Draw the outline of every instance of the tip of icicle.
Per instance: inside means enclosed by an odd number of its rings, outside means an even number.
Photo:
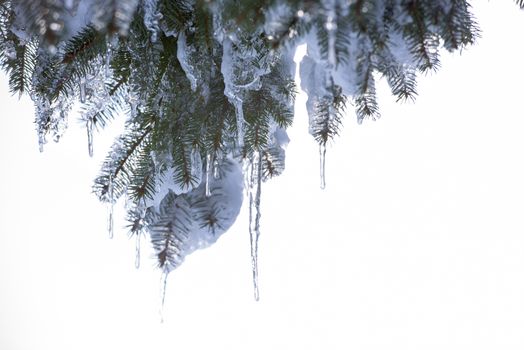
[[[254,290],[254,298],[255,302],[259,302],[260,301],[260,297],[258,287],[257,285]]]

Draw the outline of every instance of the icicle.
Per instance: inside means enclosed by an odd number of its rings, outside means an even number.
[[[319,146],[320,162],[320,187],[321,189],[325,189],[326,185],[325,180],[325,160],[326,148],[326,144],[322,142]]]
[[[162,323],[164,322],[164,308],[165,300],[167,285],[167,278],[169,274],[169,272],[165,269],[164,269],[161,276],[160,297],[160,306],[159,311],[161,324]]]
[[[113,209],[113,205],[111,202],[109,205],[108,228],[108,231],[110,240],[111,239],[113,239],[114,231],[114,226]]]
[[[215,159],[213,163],[213,175],[214,179],[219,179],[220,177],[219,165],[218,161],[215,156]]]
[[[86,122],[87,135],[88,141],[88,152],[90,157],[93,157],[93,121],[90,117]]]
[[[206,184],[205,193],[206,197],[210,197],[211,195],[210,182],[211,162],[211,154],[208,153],[206,157],[206,180],[205,178]]]
[[[198,184],[202,181],[202,176],[203,166],[200,152],[197,147],[194,147],[191,152],[191,172],[192,176],[196,179]]]
[[[151,34],[151,42],[155,43],[157,40],[157,33],[159,29],[158,26],[158,21],[161,17],[161,14],[159,14],[157,8],[157,4],[158,0],[147,0],[142,3],[144,14],[144,24],[148,30]]]
[[[140,233],[139,231],[136,235],[136,241],[135,258],[135,267],[138,269],[140,266]]]
[[[243,111],[242,100],[241,100],[237,98],[235,101],[236,116],[237,126],[237,130],[238,144],[239,148],[243,148],[244,144],[244,120]]]
[[[241,91],[232,79],[234,76],[234,67],[239,59],[234,52],[232,40],[228,38],[223,41],[223,54],[221,66],[221,72],[223,76],[225,85],[224,92],[230,102],[235,106],[237,130],[237,141],[239,148],[243,148],[244,142],[244,120],[242,104]]]
[[[336,37],[336,31],[337,27],[335,15],[336,17],[335,11],[329,11],[331,12],[327,19],[325,26],[328,32],[328,61],[332,69],[334,69],[336,65],[336,51],[335,47]]]
[[[333,70],[336,68],[336,46],[335,48],[336,40],[336,35],[337,27],[336,18],[337,14],[335,9],[337,1],[333,0],[328,2],[328,4],[326,4],[329,9],[327,12],[327,17],[325,25],[325,29],[327,30],[328,38],[328,69]]]
[[[257,302],[259,299],[258,272],[258,242],[260,234],[260,219],[261,215],[260,208],[261,186],[262,178],[262,164],[259,153],[256,153],[252,161],[251,166],[249,193],[249,227],[251,250],[252,269],[254,292],[254,297]]]
[[[112,173],[110,173],[109,176],[108,190],[109,202],[108,228],[109,238],[112,239],[114,234],[114,223],[113,212],[114,208],[113,193],[113,182]]]
[[[81,103],[85,103],[86,101],[85,82],[85,80],[81,78],[79,86],[80,97],[80,101]]]
[[[39,130],[38,133],[38,137],[39,151],[42,153],[44,150],[45,139],[45,135],[44,132]]]
[[[104,80],[108,80],[110,78],[111,74],[111,67],[110,63],[112,55],[112,46],[113,46],[111,37],[107,37],[107,43],[108,41],[106,52],[104,70]],[[106,84],[102,84],[106,89]]]

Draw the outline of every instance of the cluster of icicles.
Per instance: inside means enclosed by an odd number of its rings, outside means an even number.
[[[112,45],[108,45],[108,50],[104,56],[100,57],[97,66],[101,69],[79,80],[78,93],[79,100],[85,108],[82,111],[82,120],[85,124],[87,132],[87,146],[89,155],[93,157],[93,140],[94,116],[105,108],[110,98],[105,82],[109,79],[112,73],[109,64],[111,56]],[[261,189],[263,180],[262,159],[260,152],[256,152],[250,159],[245,161],[243,169],[246,193],[249,200],[249,227],[252,274],[255,300],[259,300],[258,265],[258,246],[260,234],[261,202]],[[224,39],[224,55],[221,69],[225,82],[225,94],[235,107],[236,115],[238,145],[242,147],[244,140],[243,131],[245,127],[242,102],[242,91],[257,89],[262,75],[267,74],[267,71],[261,70],[252,73],[253,79],[251,83],[240,85],[232,80],[232,44],[229,39]],[[198,153],[198,161],[192,162],[194,165],[193,169],[205,183],[205,197],[211,196],[211,177],[218,178],[218,164],[209,153],[205,158],[205,174],[202,174],[202,163]],[[178,42],[179,47],[177,53],[180,62],[194,90],[196,76],[194,69],[188,62],[184,37],[181,33]],[[114,206],[116,201],[113,195],[113,179],[110,172],[108,186],[108,221],[107,226],[110,238],[114,237]],[[326,144],[321,144],[319,149],[320,157],[320,187],[325,189],[325,166]],[[161,311],[164,304],[166,290],[167,278],[170,271],[163,270],[161,280]],[[140,265],[141,234],[136,234],[135,259],[135,265],[138,269]],[[45,142],[45,135],[40,132],[38,137],[41,151]],[[62,110],[66,108],[53,108],[54,106],[43,106],[41,110]],[[332,50],[332,40],[330,40],[330,53]],[[38,108],[40,101],[34,101]],[[66,119],[56,117],[57,121]],[[151,33],[156,33],[153,27]],[[60,129],[66,129],[62,125]],[[153,36],[152,41],[157,39]]]
[[[245,182],[246,194],[249,200],[249,230],[251,250],[251,261],[254,292],[254,299],[259,301],[258,264],[258,246],[260,234],[261,202],[261,190],[263,179],[261,154],[257,151],[250,160],[246,160],[243,169]],[[85,123],[87,134],[87,145],[89,156],[93,156],[93,129],[94,123],[93,118],[97,112],[103,109],[109,96],[104,82],[110,73],[109,64],[109,51],[100,70],[94,75],[86,77],[79,82],[79,99],[82,104],[89,102],[89,107],[82,111],[82,119]],[[205,174],[202,174],[201,162],[194,162],[193,172],[201,172],[197,177],[202,178],[205,182],[205,197],[211,196],[211,177],[218,178],[219,169],[217,160],[213,160],[211,154],[206,154]],[[116,201],[113,195],[113,178],[110,172],[108,186],[108,220],[107,227],[110,239],[114,237],[114,206]],[[320,145],[320,185],[323,190],[325,186],[325,159],[326,149],[325,145]],[[164,304],[167,280],[169,271],[163,271],[161,278],[161,311]],[[236,101],[235,106],[237,113],[237,129],[242,131],[244,124],[241,102]],[[135,259],[135,267],[140,268],[141,234],[136,234]],[[41,136],[39,142],[41,152],[45,141]],[[239,131],[239,144],[243,141],[243,133]]]

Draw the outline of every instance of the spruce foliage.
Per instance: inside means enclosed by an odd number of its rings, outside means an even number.
[[[324,0],[320,1],[300,0],[94,0],[1,0],[0,5],[0,63],[8,75],[11,93],[29,94],[35,103],[37,130],[41,149],[50,137],[57,141],[64,131],[69,110],[76,100],[80,103],[81,119],[86,125],[89,147],[92,153],[92,132],[124,114],[127,119],[125,132],[116,139],[94,183],[93,190],[100,200],[111,205],[121,197],[127,198],[130,233],[139,236],[148,232],[160,267],[167,272],[178,266],[189,252],[214,240],[231,225],[239,211],[234,208],[237,187],[231,185],[243,161],[256,177],[246,176],[247,186],[259,206],[260,182],[281,174],[285,166],[286,128],[292,124],[295,92],[293,55],[298,44],[307,43],[308,51],[300,67],[302,87],[307,93],[311,133],[325,154],[325,146],[339,134],[347,105],[353,105],[358,122],[381,117],[374,84],[379,76],[385,77],[398,101],[415,100],[417,75],[438,69],[440,49],[455,51],[473,43],[480,32],[466,0]],[[517,5],[524,9],[524,1],[516,1]]]

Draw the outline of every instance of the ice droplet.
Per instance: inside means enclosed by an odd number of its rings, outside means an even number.
[[[254,298],[257,302],[259,299],[258,272],[258,242],[260,234],[260,219],[261,215],[260,208],[261,186],[262,180],[262,163],[260,158],[260,154],[259,152],[255,154],[251,164],[251,170],[249,184],[249,227],[251,251],[252,272],[254,291]]]
[[[135,265],[136,269],[139,269],[140,265],[140,233],[139,231],[136,235],[136,239],[135,256]]]
[[[206,157],[206,176],[205,183],[206,181],[205,187],[206,185],[205,192],[206,198],[211,196],[210,182],[211,162],[211,154],[208,153]]]
[[[159,309],[160,321],[162,324],[164,321],[164,308],[165,300],[167,285],[167,279],[169,272],[165,269],[164,269],[161,276],[160,295],[160,305]]]
[[[108,228],[109,238],[112,239],[114,234],[114,222],[113,213],[114,209],[113,192],[113,182],[112,173],[110,173],[109,176],[108,191],[109,207],[108,224]]]
[[[321,189],[325,189],[326,185],[325,178],[325,162],[326,148],[326,144],[322,142],[319,146],[320,162],[320,187]]]
[[[93,157],[93,121],[90,117],[86,122],[87,135],[88,141],[88,152],[90,157]]]

